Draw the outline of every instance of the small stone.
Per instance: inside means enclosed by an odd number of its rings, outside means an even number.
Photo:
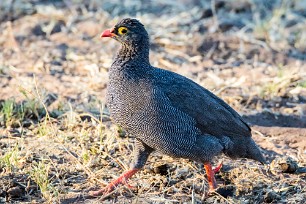
[[[270,168],[272,172],[274,172],[281,173],[279,172],[286,173],[295,173],[297,171],[298,167],[298,165],[296,161],[295,161],[290,157],[283,157],[281,158],[277,158],[272,161],[270,165]]]
[[[232,197],[234,194],[234,190],[235,190],[233,186],[229,185],[230,186],[227,186],[220,188],[217,189],[216,192],[221,195],[221,196],[225,198]]]
[[[154,173],[162,175],[168,175],[168,171],[169,167],[167,164],[162,164],[164,165],[160,165],[156,167],[154,167],[154,170],[153,168]]]
[[[7,193],[9,196],[9,197],[18,198],[16,197],[21,197],[23,193],[23,190],[18,186],[14,187],[13,187],[8,190]]]
[[[46,34],[43,30],[41,26],[42,25],[37,25],[31,30],[33,31],[31,31],[33,35],[38,36],[45,36]]]
[[[271,203],[277,201],[280,197],[277,193],[273,191],[269,191],[264,197],[264,201],[267,203]]]
[[[201,18],[208,18],[213,16],[213,13],[211,9],[205,9],[202,14]]]

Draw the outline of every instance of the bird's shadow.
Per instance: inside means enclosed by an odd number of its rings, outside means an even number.
[[[88,194],[88,193],[81,192],[76,194],[71,195],[67,198],[63,199],[62,198],[60,204],[71,204],[76,203],[80,204],[85,203],[89,203],[86,201],[90,200],[97,199],[97,197],[93,197],[89,195]]]
[[[302,116],[303,117],[301,117],[294,115],[287,115],[277,114],[269,112],[260,112],[253,115],[246,115],[242,116],[245,121],[250,124],[253,125],[261,126],[266,127],[282,127],[301,128],[306,128],[306,118]]]

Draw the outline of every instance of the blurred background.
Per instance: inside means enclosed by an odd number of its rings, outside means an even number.
[[[31,86],[33,75],[44,84],[41,88],[72,101],[81,99],[86,100],[103,96],[107,80],[107,70],[117,49],[119,44],[109,39],[99,39],[100,34],[104,29],[112,27],[117,21],[124,17],[136,17],[146,26],[151,38],[151,63],[156,66],[172,70],[191,78],[211,90],[215,91],[226,98],[229,91],[229,96],[238,95],[243,98],[233,100],[239,103],[246,102],[248,107],[251,103],[266,107],[270,99],[278,103],[295,102],[305,102],[305,72],[306,44],[306,2],[302,0],[289,1],[273,0],[269,1],[259,0],[249,0],[227,1],[216,0],[149,1],[143,2],[134,0],[128,1],[90,1],[66,0],[43,1],[3,0],[0,5],[0,14],[1,30],[0,43],[1,47],[0,64],[2,91],[2,98],[7,99],[13,97],[18,99],[18,87],[25,88]]]
[[[67,149],[72,148],[77,154],[76,159],[85,166],[100,163],[92,159],[106,150],[101,147],[108,135],[125,134],[111,126],[96,122],[92,119],[94,115],[98,120],[109,121],[105,101],[105,94],[108,77],[107,72],[120,45],[112,39],[101,39],[100,35],[104,30],[113,26],[122,18],[127,17],[137,18],[144,24],[150,36],[151,44],[150,60],[152,65],[177,72],[195,81],[221,97],[242,115],[255,131],[255,137],[270,161],[277,155],[290,155],[300,162],[305,162],[306,146],[305,140],[306,126],[306,0],[227,0],[173,0],[163,1],[113,0],[109,1],[87,0],[1,0],[0,6],[0,144],[4,145],[1,151],[0,166],[7,172],[14,172],[14,167],[24,172],[29,167],[32,174],[20,183],[30,182],[33,186],[38,185],[32,163],[20,165],[8,152],[15,152],[17,142],[20,146],[16,158],[30,159],[32,153],[60,140]],[[53,180],[48,183],[45,195],[41,187],[30,195],[38,199],[62,199],[53,192],[59,193],[68,192],[66,188],[61,192],[58,184],[52,184]],[[23,197],[25,189],[17,185],[11,185],[8,178],[0,182],[7,196],[0,193],[0,199],[14,198],[14,194],[8,194],[10,188],[19,187],[21,200],[28,201],[30,197]],[[37,143],[40,147],[24,144],[18,140],[7,140],[11,137],[26,138],[33,142],[43,136],[47,136],[47,144]],[[79,188],[83,189],[93,184],[87,181],[90,176],[86,173]],[[121,137],[114,140],[107,140],[107,145],[115,145],[115,142],[129,140]],[[84,130],[83,124],[88,127],[85,140],[78,134]],[[57,152],[53,149],[44,153],[37,158],[50,158],[49,152]],[[237,197],[241,201],[245,199],[264,199],[263,197],[257,198],[251,192],[251,198]],[[35,167],[46,169],[47,179],[49,170],[41,166],[37,166],[42,159],[38,159]],[[53,162],[55,169],[61,168],[56,158]],[[94,131],[98,123],[102,128],[100,133]],[[72,144],[69,137],[76,138],[77,142]],[[132,150],[128,147],[121,152],[128,151]],[[118,152],[107,153],[117,156]],[[101,140],[94,140],[98,134]],[[276,182],[272,177],[271,184]],[[282,199],[276,196],[271,199]],[[299,202],[295,196],[294,201]]]
[[[273,0],[269,1],[255,0],[224,1],[218,0],[208,1],[192,0],[170,1],[102,1],[88,0],[90,1],[66,0],[43,1],[3,0],[0,5],[1,34],[0,38],[1,50],[0,61],[3,84],[7,84],[2,90],[4,99],[17,95],[11,91],[12,86],[21,85],[32,78],[33,73],[37,75],[38,80],[43,79],[44,87],[50,91],[68,97],[73,97],[69,90],[84,93],[81,89],[91,87],[86,91],[103,91],[107,77],[107,70],[118,47],[118,43],[108,39],[100,39],[99,35],[104,29],[112,27],[117,21],[124,17],[136,17],[146,26],[151,38],[151,63],[156,66],[176,71],[193,79],[210,89],[220,92],[229,91],[224,89],[239,89],[239,95],[256,98],[269,99],[278,97],[295,99],[305,101],[305,95],[299,96],[293,94],[300,93],[305,86],[306,30],[306,2],[302,0],[290,1]],[[10,73],[19,76],[9,78]],[[268,75],[268,79],[262,79]],[[234,72],[235,76],[229,73]],[[68,80],[72,82],[64,83]]]

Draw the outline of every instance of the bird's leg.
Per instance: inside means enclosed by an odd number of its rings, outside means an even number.
[[[217,189],[217,185],[214,175],[215,174],[214,170],[213,170],[211,165],[210,162],[206,162],[205,164],[204,162],[205,171],[206,169],[207,178],[209,185],[209,191],[210,193],[215,191],[216,187]]]
[[[90,191],[89,194],[91,196],[98,196],[107,194],[113,191],[118,185],[123,184],[127,185],[128,187],[132,187],[131,186],[127,184],[127,180],[130,178],[144,166],[146,162],[148,157],[153,150],[153,149],[148,146],[141,141],[137,139],[136,140],[135,144],[134,157],[134,163],[131,168],[131,169],[124,173],[118,178],[110,183],[104,188],[96,191]]]

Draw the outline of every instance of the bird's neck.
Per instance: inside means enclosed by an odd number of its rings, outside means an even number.
[[[132,67],[138,67],[138,65],[142,67],[143,68],[148,67],[150,66],[149,57],[149,43],[143,43],[139,45],[128,45],[122,44],[120,49],[118,52],[114,63],[118,65],[122,66],[122,68],[126,65],[135,65]]]

